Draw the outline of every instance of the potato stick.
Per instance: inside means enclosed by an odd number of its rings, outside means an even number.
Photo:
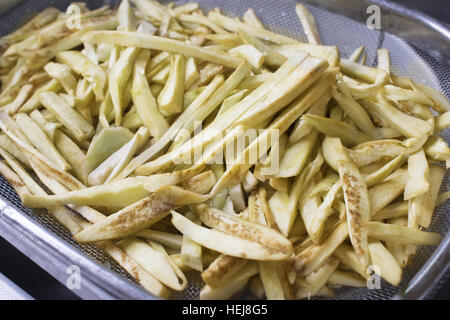
[[[63,171],[67,171],[71,169],[71,167],[64,157],[58,151],[53,143],[48,137],[42,129],[27,115],[23,113],[19,113],[16,118],[16,121],[22,131],[27,137],[36,149],[40,152],[48,157],[50,161],[56,165],[59,169]]]
[[[279,94],[283,97],[269,102],[275,104],[270,109],[267,107],[268,103],[264,100],[256,102],[254,106],[240,117],[238,123],[243,125],[247,125],[251,123],[258,123],[273,115],[277,112],[286,104],[292,101],[300,94],[305,91],[308,87],[319,79],[327,67],[327,63],[324,60],[308,57],[304,60],[303,60],[293,73],[288,76],[275,87],[272,91],[275,97]],[[321,77],[322,81],[317,81],[316,85],[318,88],[329,86],[329,81],[324,80],[327,77]]]
[[[407,171],[401,168],[393,172],[384,182],[369,189],[369,195],[371,207],[371,215],[375,215],[379,211],[391,202],[401,194],[403,193],[404,189],[407,179]]]
[[[347,217],[349,236],[356,253],[363,267],[367,268],[370,264],[368,248],[367,228],[366,225],[370,218],[371,214],[370,199],[364,179],[353,162],[349,158],[342,147],[343,156],[346,160],[338,160],[338,169],[341,180],[342,188],[344,195]]]
[[[290,45],[272,46],[274,52],[286,57],[289,58],[294,55],[298,54],[299,51],[303,51],[307,52],[312,56],[318,58],[326,59],[331,67],[335,67],[339,66],[340,56],[338,48],[336,46],[332,46],[314,45],[306,43],[298,43],[294,45]]]
[[[319,268],[321,264],[325,262],[327,258],[331,256],[336,249],[348,236],[348,232],[347,223],[344,221],[338,225],[335,229],[321,245],[314,245],[310,247],[304,251],[296,255],[290,262],[290,268],[294,271],[301,276],[307,276],[318,268]]]
[[[25,155],[22,152],[10,138],[5,134],[0,134],[0,145],[3,149],[8,151],[15,159],[19,161],[23,164],[29,167],[29,162]]]
[[[158,2],[149,0],[132,0],[132,1],[136,7],[137,7],[140,12],[147,16],[155,19],[161,21],[165,18],[169,17],[169,14],[166,8],[162,7]]]
[[[277,268],[276,262],[270,261],[266,261],[264,262],[258,262],[258,269],[260,277],[264,287],[266,298],[269,300],[283,300],[286,298],[284,294],[283,288],[279,276]]]
[[[137,150],[148,140],[149,136],[148,130],[144,127],[141,127],[130,141],[128,142],[102,162],[98,167],[91,172],[87,178],[88,183],[92,186],[110,182],[123,168],[129,161]]]
[[[127,101],[125,101],[125,93],[124,91],[131,74],[133,70],[133,65],[139,53],[139,49],[134,47],[127,47],[121,54],[119,58],[111,70],[109,76],[109,91],[114,109],[115,115],[115,123],[118,127],[121,123],[123,110],[126,108]]]
[[[137,33],[117,31],[98,31],[94,32],[88,32],[82,39],[83,42],[94,44],[99,43],[107,43],[117,45],[143,48],[157,50],[162,50],[185,55],[223,65],[232,68],[237,68],[242,63],[242,59],[236,58],[225,54],[221,54],[207,49],[176,40],[150,35],[142,35]]]
[[[204,286],[200,292],[200,300],[211,300],[226,299],[230,298],[235,294],[242,290],[245,286],[251,277],[258,273],[258,270],[254,262],[249,262],[242,268],[241,272],[235,274],[229,279],[227,283],[220,287],[213,288],[208,285]]]
[[[435,125],[435,132],[438,132],[450,127],[450,111],[443,113],[437,117],[436,116]]]
[[[429,106],[432,105],[432,101],[423,93],[418,90],[410,90],[398,87],[391,85],[384,85],[383,92],[388,99],[396,102],[401,101],[415,102]]]
[[[252,240],[260,245],[276,247],[277,250],[286,254],[287,256],[292,250],[292,245],[286,238],[276,231],[274,230],[258,224],[245,221],[241,219],[230,216],[219,210],[205,205],[198,205],[196,207],[199,212],[200,220],[206,225],[228,234],[236,236],[248,240]]]
[[[25,101],[27,100],[33,89],[33,85],[29,84],[24,84],[20,89],[16,97],[13,101],[6,105],[2,106],[0,106],[0,109],[10,115],[16,114],[18,110],[22,107]]]
[[[231,55],[239,57],[244,59],[250,63],[254,68],[260,68],[264,62],[264,55],[257,49],[252,45],[248,44],[244,44],[233,48],[227,51],[231,54]]]
[[[345,244],[342,244],[335,250],[334,255],[336,257],[341,261],[341,263],[353,270],[359,274],[364,278],[366,278],[369,276],[366,272],[366,271],[362,266],[360,263],[358,258],[355,252],[351,246],[344,243]]]
[[[360,276],[355,273],[351,272],[346,272],[338,270],[335,270],[328,280],[328,283],[332,286],[345,286],[358,287],[363,288],[367,286],[366,280]]]
[[[230,256],[241,257],[248,259],[265,261],[276,260],[282,260],[287,258],[290,254],[285,251],[267,247],[267,244],[262,244],[244,239],[213,229],[208,229],[197,225],[174,211],[172,211],[172,223],[181,233],[185,234],[194,241],[202,246],[222,253]]]
[[[117,243],[118,246],[128,254],[131,258],[137,262],[146,270],[162,283],[173,290],[181,291],[186,287],[186,283],[180,285],[179,277],[172,267],[168,257],[162,253],[156,250],[143,241],[136,238],[127,238]]]
[[[200,75],[194,58],[192,57],[191,57],[186,60],[185,72],[184,87],[185,91],[191,87],[194,82],[198,79]]]
[[[140,154],[138,157],[134,158],[123,172],[118,178],[122,178],[127,176],[133,172],[137,168],[160,152],[183,127],[193,130],[194,119],[198,119],[197,117],[203,116],[203,118],[219,105],[230,91],[234,89],[241,80],[247,75],[250,70],[250,64],[244,64],[233,73],[234,77],[230,76],[225,83],[214,92],[204,104],[202,109],[202,104],[205,98],[205,96],[198,97],[177,119],[171,126],[161,139],[159,140],[152,146]],[[218,85],[216,83],[212,86]]]
[[[353,128],[344,122],[338,121],[323,117],[311,114],[306,114],[302,116],[303,120],[312,124],[317,130],[326,135],[334,137],[338,137],[342,140],[344,144],[351,146],[370,140],[369,136]]]
[[[369,244],[369,250],[373,265],[377,266],[380,272],[380,276],[392,285],[396,286],[400,283],[402,274],[402,270],[398,264],[395,259],[383,245],[381,242],[375,242]]]
[[[160,112],[164,115],[167,116],[173,115],[182,112],[183,108],[184,80],[185,82],[185,58],[181,55],[176,54],[172,58],[170,73],[167,80],[160,94],[157,99]]]
[[[13,170],[9,168],[5,161],[0,161],[0,173],[10,184],[14,189],[21,199],[22,199],[24,194],[26,194],[30,193],[29,189],[27,187],[22,181],[19,176],[17,176]]]
[[[133,138],[133,134],[128,130],[123,128],[117,127],[119,128],[105,128],[100,131],[100,133],[95,136],[92,141],[87,152],[85,161],[84,166],[86,176],[96,168],[105,160],[111,155],[122,147],[127,143]]]
[[[385,139],[381,140],[369,141],[356,146],[352,149],[348,150],[350,156],[355,163],[360,167],[373,163],[385,157],[393,158],[407,152],[407,150],[403,144],[397,140],[391,139]]]
[[[186,13],[187,13],[198,10],[199,8],[199,3],[197,2],[188,2],[190,3],[183,4],[171,9],[172,14],[177,17],[181,14]]]
[[[374,222],[370,222],[367,224],[369,233],[369,237],[373,239],[392,242],[400,244],[428,245],[436,245],[440,243],[441,238],[439,234],[432,232],[428,232],[420,231],[414,228],[398,225],[384,223]]]
[[[181,250],[181,259],[184,265],[189,267],[200,272],[204,271],[203,270],[202,251],[202,247],[196,243],[186,236],[183,236],[183,240]],[[200,224],[200,222],[196,216],[192,212],[188,211],[185,216],[189,219],[195,223]]]
[[[36,90],[33,94],[28,100],[28,101],[23,104],[19,110],[19,112],[23,112],[28,113],[40,107],[41,103],[39,97],[40,93],[49,91],[58,92],[62,87],[59,81],[55,79],[52,79],[46,84]]]
[[[86,33],[93,30],[113,29],[116,28],[118,22],[116,17],[110,16],[106,16],[97,18],[85,21],[87,22],[82,21],[81,29],[64,37],[48,46],[38,50],[31,52],[31,54],[26,57],[26,63],[31,69],[35,70],[42,67],[56,56],[60,52],[73,49],[82,44],[81,38]]]
[[[207,193],[214,185],[216,182],[216,178],[214,174],[211,170],[207,170],[209,171],[204,171],[204,172],[185,180],[181,182],[181,186],[185,189],[190,191],[194,191],[198,193],[203,194]]]
[[[341,188],[341,182],[339,181],[332,186],[324,198],[322,203],[317,209],[317,211],[313,217],[310,232],[311,238],[316,239],[320,239],[323,233],[326,219],[331,215],[333,202],[335,198],[337,193]]]
[[[36,15],[28,22],[13,32],[1,38],[2,41],[6,41],[8,43],[14,43],[20,41],[29,37],[33,34],[38,30],[56,20],[58,16],[61,12],[57,9],[52,7],[48,7],[41,12]]]
[[[118,30],[123,31],[135,31],[136,29],[135,17],[133,12],[133,8],[131,6],[129,1],[127,0],[122,0],[118,8],[117,13],[119,23],[118,28]]]
[[[75,175],[79,180],[83,182],[86,178],[84,173],[85,173],[83,165],[84,165],[86,157],[85,154],[78,146],[75,142],[62,132],[56,129],[54,141],[55,146],[60,153],[67,161],[70,165]]]
[[[207,285],[213,288],[222,286],[239,271],[248,263],[248,260],[238,258],[225,255],[219,255],[208,267],[208,268],[201,273],[201,277]]]
[[[192,14],[190,15],[186,14],[182,14],[177,17],[181,22],[189,22],[199,24],[207,27],[213,31],[217,34],[227,34],[227,31],[225,30],[217,24],[207,17],[204,16],[200,14]]]
[[[364,175],[364,179],[368,188],[369,188],[377,184],[381,183],[395,170],[403,164],[405,159],[404,155],[400,155],[395,158],[379,169],[367,175]]]
[[[264,83],[273,78],[273,74],[269,73],[263,73],[265,74],[260,74],[253,76],[249,76],[247,77],[239,84],[238,89],[246,89],[251,90],[255,89]]]
[[[168,233],[155,230],[148,229],[140,231],[136,234],[138,237],[154,241],[160,243],[169,249],[173,249],[179,251],[181,250],[183,240],[183,236],[176,234]]]
[[[35,195],[43,196],[48,195],[34,180],[17,161],[14,160],[5,150],[0,147],[0,155],[4,158],[30,191]],[[49,213],[54,219],[71,232],[71,234],[75,234],[79,232],[82,228],[73,220],[71,212],[68,208],[51,206],[47,208]],[[23,194],[24,198],[31,193]]]
[[[446,141],[439,136],[431,136],[427,141],[423,147],[426,154],[429,158],[438,161],[447,161],[450,157],[450,149],[447,144],[447,141]]]
[[[50,140],[54,142],[55,140],[55,136],[58,129],[62,127],[62,124],[58,122],[51,122],[44,118],[43,114],[38,110],[34,110],[34,111],[30,113],[30,116],[36,123],[45,133]]]
[[[302,25],[304,31],[307,36],[308,40],[309,43],[315,45],[320,45],[321,43],[317,28],[315,22],[315,20],[313,16],[305,6],[301,4],[296,4],[295,10],[298,17]]]
[[[113,243],[109,241],[98,242],[96,245],[105,251],[121,266],[131,275],[148,291],[153,294],[162,298],[169,298],[169,291],[164,286],[139,264]]]
[[[381,221],[387,219],[391,219],[396,218],[403,217],[408,215],[408,202],[404,201],[399,201],[388,205],[379,211],[373,216],[372,215],[372,220],[377,221]]]
[[[57,79],[61,84],[66,92],[71,95],[74,95],[77,84],[77,82],[75,78],[72,74],[69,68],[65,65],[57,63],[51,62],[44,67],[45,71],[53,78]]]
[[[255,27],[264,28],[264,26],[260,20],[257,16],[253,9],[250,8],[244,13],[243,18],[244,22]]]
[[[91,137],[94,133],[94,129],[91,124],[80,115],[77,111],[72,108],[59,96],[52,92],[44,92],[40,94],[39,98],[44,107],[52,113],[70,132],[74,135],[76,139],[82,141]]]
[[[104,99],[104,89],[106,81],[106,76],[104,72],[101,68],[90,61],[87,57],[80,53],[76,51],[66,51],[64,52],[59,52],[57,55],[57,60],[62,62],[75,72],[81,75],[87,79],[93,86],[93,90],[96,96],[97,101],[100,101]]]
[[[435,207],[438,194],[445,172],[444,168],[434,165],[430,165],[430,186],[429,190],[425,193],[415,197],[411,199],[409,204],[408,221],[408,226],[413,227],[417,227],[417,225],[427,228],[430,226],[431,220]]]
[[[425,193],[429,190],[430,186],[429,179],[429,169],[428,162],[426,158],[425,153],[422,148],[420,150],[410,155],[408,159],[408,179],[405,186],[404,196],[404,200],[407,200]]]
[[[390,55],[388,50],[384,48],[379,48],[377,51],[378,64],[377,67],[380,70],[387,71],[385,72],[390,73],[391,68]]]
[[[329,257],[323,264],[319,269],[305,277],[305,281],[310,287],[300,287],[296,294],[296,298],[300,299],[306,297],[315,296],[323,286],[327,283],[331,276],[336,270],[339,264],[339,260],[333,257]]]
[[[352,96],[348,88],[343,81],[338,81],[337,86],[332,88],[331,93],[333,97],[339,104],[339,105],[348,115],[355,123],[360,130],[368,135],[373,136],[375,128],[369,116],[365,110]]]
[[[365,49],[365,46],[361,46],[354,50],[353,53],[349,56],[348,60],[352,62],[358,62]]]
[[[142,178],[129,178],[120,181],[104,185],[87,188],[68,192],[64,194],[55,195],[40,197],[27,197],[24,201],[24,205],[31,207],[40,207],[55,206],[69,204],[100,206],[104,206],[116,208],[123,208],[133,203],[142,199],[150,194],[143,186],[146,180]]]
[[[77,241],[81,243],[85,243],[124,238],[147,228],[165,217],[169,214],[171,207],[169,204],[164,203],[155,195],[151,195],[95,223],[74,236]]]
[[[331,188],[339,179],[339,175],[335,173],[331,173],[324,178],[313,187],[309,195],[312,196],[322,193],[328,193]]]
[[[270,41],[279,44],[294,44],[298,42],[298,41],[288,37],[282,35],[276,34],[265,29],[259,27],[255,27],[242,22],[240,22],[216,12],[210,11],[208,16],[211,20],[229,31],[236,32],[240,29],[242,29],[253,36],[254,36],[263,40]]]
[[[305,166],[313,150],[317,143],[318,139],[318,132],[315,130],[310,133],[294,144],[286,148],[286,150],[281,160],[278,171],[275,175],[275,177],[282,178],[294,177],[300,174]]]
[[[371,108],[372,108],[393,128],[404,135],[408,137],[421,137],[425,135],[430,135],[433,131],[433,127],[430,123],[425,121],[408,115],[402,112],[393,106],[385,99],[381,96],[378,96],[380,99],[376,101],[371,101],[365,100],[364,103]]]
[[[300,118],[297,121],[293,130],[289,136],[289,143],[292,144],[297,142],[304,137],[310,133],[315,127],[310,123],[306,122]],[[324,95],[312,105],[306,113],[307,114],[315,114],[321,116],[325,116],[327,109],[327,105],[330,99],[330,95]]]

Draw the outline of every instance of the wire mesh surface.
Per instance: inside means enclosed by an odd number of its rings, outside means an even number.
[[[315,17],[321,38],[325,45],[338,45],[342,57],[348,57],[358,46],[365,45],[367,54],[367,65],[376,65],[376,48],[384,47],[390,50],[393,73],[408,77],[442,91],[450,99],[449,69],[424,52],[411,46],[403,40],[397,37],[379,30],[370,30],[363,24],[345,17],[307,5]],[[200,3],[203,9],[209,10],[218,7],[225,13],[231,16],[242,16],[248,8],[253,8],[266,27],[276,32],[302,40],[306,39],[302,33],[302,29],[295,12],[294,7],[297,2],[292,0],[251,0],[231,1],[201,0]],[[83,251],[86,255],[128,278],[132,278],[125,271],[94,245],[81,245],[76,243],[70,234],[42,210],[32,210],[22,207],[20,200],[8,183],[0,175],[0,197],[10,201],[15,207],[34,219],[38,223],[45,226],[68,243]],[[404,289],[413,276],[417,273],[434,251],[434,247],[420,247],[412,262],[404,271],[402,283],[396,288],[382,281],[382,289],[374,290],[351,288],[344,288],[336,290],[336,299],[391,299],[395,294]],[[49,5],[65,10],[71,1],[67,0],[29,0],[23,2],[8,12],[0,21],[0,31],[2,35],[10,32],[30,18],[32,14],[40,11]],[[429,230],[437,232],[444,237],[450,225],[450,216],[447,214],[450,204],[446,203],[437,208]],[[198,299],[199,290],[203,285],[201,278],[193,274],[189,276],[190,284],[186,290],[172,295],[173,299]],[[109,1],[89,0],[88,5],[91,9],[106,4],[114,5],[119,1]],[[446,174],[440,191],[445,191],[450,188],[449,174]],[[247,290],[233,297],[241,299],[254,298]],[[443,136],[448,142],[450,137],[447,131]],[[173,1],[177,4],[182,4],[188,1]]]

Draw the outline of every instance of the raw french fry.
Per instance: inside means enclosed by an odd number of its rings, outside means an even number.
[[[201,277],[207,285],[213,288],[218,287],[225,285],[227,281],[231,278],[246,265],[249,264],[247,260],[229,256],[225,255],[219,255],[208,267],[208,268],[201,273]]]
[[[62,62],[70,68],[75,72],[81,75],[87,79],[93,86],[93,90],[95,94],[98,102],[104,99],[104,89],[106,81],[106,76],[104,72],[101,68],[90,61],[87,57],[80,53],[76,51],[67,51],[65,52],[61,52],[57,54],[57,60]]]
[[[39,97],[42,92],[49,92],[47,91],[58,92],[62,87],[62,86],[58,80],[54,79],[52,79],[47,83],[42,86],[36,90],[30,98],[23,104],[19,110],[19,112],[23,112],[28,113],[40,107],[41,105],[40,99]]]
[[[364,52],[365,48],[364,46],[360,46],[349,56],[348,60],[354,62],[358,62],[361,56]]]
[[[119,31],[93,31],[85,34],[82,38],[83,42],[94,44],[99,43],[107,43],[117,45],[133,47],[137,47],[156,50],[163,50],[175,53],[182,54],[196,58],[209,61],[229,67],[236,68],[242,63],[242,59],[237,58],[224,54],[222,54],[206,49],[176,40],[150,35],[143,35],[135,33]]]
[[[157,99],[160,112],[165,116],[175,115],[182,112],[183,108],[184,80],[185,82],[185,67],[186,63],[185,58],[181,55],[177,54],[172,57],[172,59],[169,76],[160,94]]]
[[[319,45],[321,44],[320,39],[317,28],[315,23],[315,19],[309,11],[305,6],[301,4],[297,4],[295,8],[297,14],[299,18],[306,36],[307,34],[308,41],[310,44]]]
[[[404,200],[408,200],[414,197],[416,197],[427,192],[430,188],[429,177],[429,168],[427,160],[423,149],[420,150],[410,155],[408,159],[408,181],[406,182],[404,194]]]
[[[432,232],[428,232],[420,231],[417,229],[402,226],[398,225],[381,223],[377,222],[370,222],[366,225],[368,226],[369,237],[373,239],[392,242],[400,244],[428,245],[436,245],[440,242],[441,238],[439,234]]]
[[[369,195],[371,211],[371,215],[374,215],[382,209],[396,198],[403,193],[406,184],[407,178],[407,173],[405,169],[400,168],[390,175],[384,182],[369,189]]]
[[[338,270],[337,270],[328,278],[328,283],[333,286],[341,286],[362,287],[360,288],[366,287],[366,280],[360,276],[355,273],[351,272],[346,272]]]
[[[271,32],[265,29],[259,27],[255,27],[235,20],[213,11],[210,11],[208,15],[210,19],[229,31],[236,32],[240,29],[247,30],[245,31],[254,36],[263,40],[270,41],[279,44],[293,44],[297,43],[297,40]]]
[[[266,261],[267,260],[279,260],[286,259],[290,254],[290,248],[287,252],[282,249],[275,250],[264,245],[241,238],[213,229],[209,229],[201,227],[190,221],[174,211],[172,211],[172,222],[179,231],[186,235],[194,241],[202,246],[222,253],[228,255],[250,259]]]
[[[305,277],[305,281],[308,287],[302,287],[297,291],[296,296],[299,299],[316,295],[320,289],[326,284],[339,265],[339,260],[333,257],[329,257],[323,264],[319,269]]]
[[[97,186],[69,192],[63,194],[47,196],[29,196],[24,199],[24,205],[31,207],[49,207],[68,204],[100,206],[104,206],[116,208],[123,208],[140,200],[149,195],[150,192],[144,189],[145,178],[128,178],[123,180],[111,183],[105,185]]]
[[[8,104],[0,107],[1,110],[11,115],[17,113],[17,112],[27,100],[33,89],[33,85],[29,84],[26,84],[21,87],[19,92],[14,100]]]
[[[163,284],[172,289],[177,291],[181,291],[187,286],[187,281],[183,274],[178,274],[172,267],[169,257],[154,249],[143,241],[136,238],[128,238],[116,243],[123,250],[134,260]],[[179,280],[182,280],[181,284]]]
[[[184,235],[183,237],[183,241],[181,249],[181,259],[183,264],[202,273],[203,269],[202,252],[202,247],[198,244],[191,240],[191,239]],[[196,216],[191,212],[186,213],[186,218],[190,219],[195,223],[200,224],[200,222]]]
[[[246,45],[241,45],[233,48],[227,51],[232,55],[237,56],[244,59],[250,63],[254,68],[260,68],[262,65],[264,61],[264,55],[253,46],[248,44],[244,44]]]
[[[62,171],[67,171],[71,169],[71,167],[64,157],[58,151],[53,143],[47,136],[43,130],[27,115],[23,113],[21,113],[16,116],[16,121],[22,131],[27,137],[36,149],[44,155]]]
[[[408,225],[412,227],[416,227],[419,225],[428,228],[431,222],[431,220],[436,203],[437,196],[445,173],[444,169],[440,167],[435,165],[430,165],[430,186],[429,190],[425,193],[415,197],[410,200],[409,204],[408,221]]]
[[[372,262],[379,270],[380,276],[388,282],[395,286],[396,286],[400,283],[402,274],[402,269],[398,264],[395,259],[391,254],[381,242],[374,242],[369,244],[369,249]]]
[[[170,212],[171,206],[168,204],[163,202],[154,194],[153,194],[111,215],[84,229],[73,237],[81,243],[95,242],[100,241],[124,238],[128,236],[136,233],[149,227],[153,224],[166,217]],[[129,221],[127,223],[123,221]]]
[[[40,94],[39,98],[44,107],[52,113],[74,136],[77,140],[82,141],[91,137],[94,133],[94,129],[90,123],[82,116],[75,110],[69,106],[65,100],[60,97],[52,92],[44,92]]]
[[[21,199],[26,194],[30,193],[29,189],[27,187],[22,181],[19,176],[16,175],[13,170],[11,170],[5,162],[6,161],[0,161],[0,172],[5,179],[9,182]]]
[[[329,236],[321,245],[313,245],[309,247],[305,250],[295,256],[290,262],[290,266],[298,275],[302,276],[306,276],[310,274],[319,268],[321,264],[325,262],[327,258],[331,256],[336,249],[348,236],[348,231],[347,224],[344,220],[344,222],[340,223],[336,228]]]
[[[369,136],[353,128],[347,124],[343,122],[334,120],[319,116],[311,114],[306,114],[302,116],[303,120],[312,124],[317,130],[326,135],[334,137],[339,137],[345,145],[353,146],[364,142],[370,140]]]
[[[352,269],[359,274],[364,278],[368,278],[367,270],[364,269],[360,263],[358,258],[355,252],[351,246],[344,243],[345,244],[342,244],[335,250],[334,255],[335,256],[339,259],[341,263]]]
[[[171,249],[179,251],[181,250],[183,240],[183,236],[179,235],[155,230],[147,229],[142,231],[141,231],[136,234],[139,237],[150,240],[160,243],[169,249]]]
[[[239,273],[235,273],[233,277],[230,277],[225,285],[218,287],[214,288],[207,285],[200,290],[200,300],[210,300],[227,299],[231,297],[243,289],[251,277],[255,275],[258,271],[257,267],[255,263],[250,261],[242,269]]]
[[[138,263],[129,256],[121,249],[113,243],[108,241],[104,241],[96,244],[102,249],[105,250],[108,254],[129,273],[147,290],[151,293],[156,295],[162,298],[169,298],[170,293],[166,287],[160,282],[151,274],[146,270]]]
[[[131,140],[133,138],[133,134],[129,130],[122,128],[119,127],[115,128],[103,128],[93,139],[91,143],[87,152],[85,161],[84,166],[85,174],[87,175],[100,165],[101,163]]]
[[[15,144],[6,134],[0,134],[0,145],[3,149],[8,151],[15,159],[19,161],[23,164],[29,167],[29,163],[26,157]]]
[[[408,202],[404,201],[399,201],[388,205],[379,211],[373,216],[372,215],[372,220],[376,221],[380,221],[385,219],[389,219],[396,218],[408,215]]]
[[[74,95],[77,84],[76,78],[72,74],[70,70],[66,65],[57,63],[50,62],[43,68],[51,77],[56,79],[59,81],[66,92],[71,95]]]

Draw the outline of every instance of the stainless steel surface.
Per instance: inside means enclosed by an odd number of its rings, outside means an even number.
[[[376,61],[376,48],[385,47],[391,50],[394,72],[401,75],[409,76],[418,81],[443,91],[449,99],[450,91],[449,74],[449,28],[420,13],[382,1],[372,1],[382,8],[382,30],[371,30],[366,27],[365,22],[368,16],[366,9],[370,2],[351,0],[307,0],[315,5],[309,7],[316,18],[321,38],[325,44],[338,45],[343,57],[347,56],[358,46],[365,44],[368,55],[367,63],[373,65]],[[32,211],[22,207],[18,198],[8,184],[0,176],[0,198],[9,202],[0,202],[0,212],[0,234],[64,284],[67,279],[66,267],[74,264],[81,267],[82,287],[74,292],[84,298],[152,298],[127,278],[128,274],[93,245],[77,245],[70,235],[42,211]],[[430,247],[421,247],[414,259],[413,264],[404,270],[404,279],[397,289],[383,282],[381,290],[374,290],[347,288],[337,290],[336,299],[394,299],[424,298],[429,296],[443,278],[449,265],[450,237],[448,232],[450,224],[449,208],[450,204],[444,204],[436,210],[430,229],[439,233],[445,238],[438,248]],[[269,29],[300,39],[305,39],[301,32],[301,27],[294,10],[295,0],[259,0],[231,1],[204,0],[200,1],[203,8],[211,9],[217,6],[229,15],[241,15],[251,6]],[[23,18],[50,5],[63,9],[71,2],[67,0],[27,0],[5,14],[0,21],[0,29],[2,33],[12,31]],[[191,278],[191,284],[187,290],[181,293],[173,294],[173,298],[197,299],[199,289],[202,284],[200,278]],[[442,190],[449,189],[449,175],[445,175]],[[105,1],[93,1],[88,2],[92,8],[100,6]],[[241,298],[250,298],[248,291],[237,296]],[[444,136],[448,141],[450,137],[447,132]],[[176,5],[187,1],[175,1]],[[333,9],[331,13],[323,8]],[[115,3],[118,1],[106,1],[108,3]],[[410,43],[414,43],[418,47],[413,47]]]

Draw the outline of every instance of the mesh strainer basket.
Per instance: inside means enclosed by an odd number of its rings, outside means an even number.
[[[308,0],[307,5],[314,15],[323,43],[338,46],[344,58],[358,47],[365,44],[367,51],[367,65],[376,64],[376,49],[382,46],[390,50],[393,70],[396,74],[409,77],[442,91],[449,99],[450,95],[449,71],[450,61],[450,32],[448,27],[425,15],[385,1],[335,0]],[[62,283],[66,283],[68,266],[75,265],[80,268],[82,279],[81,288],[73,291],[84,299],[154,299],[154,297],[139,287],[125,271],[94,245],[78,245],[69,233],[43,211],[24,208],[11,186],[0,175],[0,234]],[[379,290],[343,288],[336,291],[336,299],[420,299],[430,297],[445,280],[450,260],[450,236],[448,232],[450,223],[449,204],[444,204],[436,209],[430,229],[442,235],[444,239],[438,247],[421,247],[414,258],[413,263],[404,270],[403,281],[397,288],[384,282]],[[206,11],[218,7],[230,16],[242,15],[248,8],[253,8],[266,26],[275,31],[304,41],[300,24],[294,10],[295,0],[245,0],[237,1],[197,0]],[[50,5],[63,10],[70,4],[71,0],[16,0],[17,4],[0,18],[0,36],[9,33],[35,13]],[[202,283],[199,276],[190,275],[190,286],[184,291],[171,296],[176,299],[197,299]],[[367,9],[372,4],[377,4],[381,10],[381,30],[371,30],[366,25]],[[94,0],[87,3],[92,9],[105,4],[115,5],[118,1]],[[242,292],[234,298],[252,299],[250,292]],[[448,173],[442,185],[442,191],[450,187]],[[187,1],[173,1],[179,5]],[[449,140],[450,136],[447,132],[444,137]]]

